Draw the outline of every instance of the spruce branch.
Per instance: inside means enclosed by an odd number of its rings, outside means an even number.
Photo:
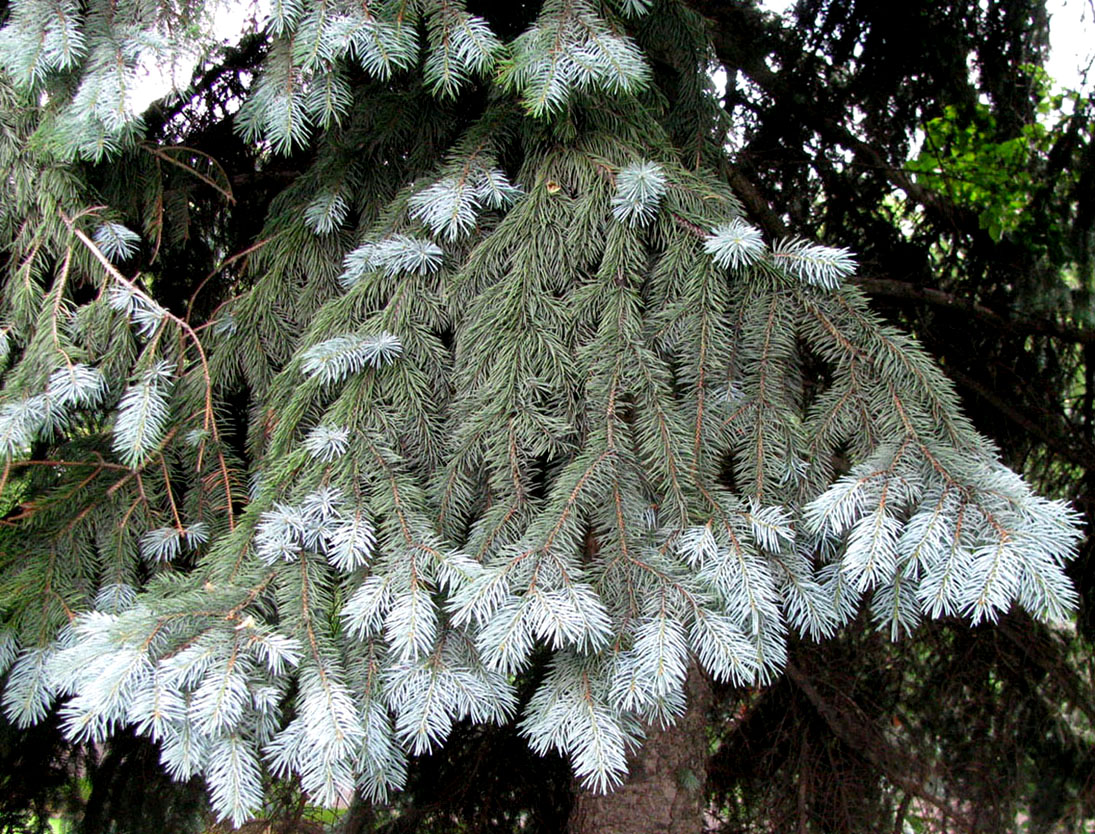
[[[757,263],[767,252],[759,231],[739,218],[735,218],[728,223],[716,227],[704,243],[704,248],[721,267],[733,270],[739,270]]]
[[[173,365],[161,360],[157,365],[145,372],[141,379],[127,389],[119,403],[114,429],[114,449],[124,463],[132,469],[139,469],[158,450],[166,432],[169,417],[168,392],[175,370]]]
[[[856,262],[851,252],[847,249],[822,246],[799,240],[786,240],[775,243],[771,257],[790,274],[806,283],[828,289],[836,289],[843,279],[850,277],[856,269]]]
[[[393,361],[402,353],[402,346],[397,337],[387,332],[374,337],[366,337],[354,335],[337,336],[315,345],[302,355],[302,369],[304,373],[328,385],[341,382],[351,375],[359,373],[368,368],[376,368]]]
[[[208,361],[202,344],[193,328],[185,321],[166,311],[165,318],[174,322],[190,339],[199,357],[205,389],[203,416],[203,429],[219,447],[219,432],[213,408],[212,387]],[[149,305],[159,307],[145,297],[137,285],[123,276],[85,233],[74,225],[73,220],[61,212],[61,218],[72,234],[80,240],[113,279],[134,294],[145,298]],[[225,492],[229,526],[235,525],[231,479],[223,453],[218,448],[217,455],[223,486]]]
[[[613,199],[613,213],[616,218],[633,226],[646,226],[653,220],[666,189],[666,180],[662,168],[656,163],[645,161],[622,168],[616,178],[617,191]]]
[[[656,107],[668,75],[651,75],[645,46],[693,26],[686,66],[707,61],[699,25],[669,13],[626,22],[649,11],[646,0],[546,0],[524,32],[501,35],[455,1],[351,6],[281,0],[270,9],[268,61],[248,51],[254,83],[228,72],[161,130],[218,141],[222,111],[242,100],[226,171],[196,150],[152,140],[117,167],[39,164],[17,123],[1,132],[11,256],[0,327],[9,354],[0,413],[5,495],[17,487],[4,529],[27,537],[29,558],[0,577],[34,593],[1,623],[0,664],[12,662],[4,704],[14,721],[38,721],[60,696],[68,736],[98,743],[124,726],[155,739],[171,776],[205,776],[218,814],[236,824],[257,811],[270,784],[292,780],[315,802],[334,804],[354,789],[379,799],[408,780],[408,756],[436,750],[462,721],[504,723],[518,713],[517,681],[532,681],[518,724],[536,751],[562,751],[585,786],[604,791],[622,780],[645,721],[668,725],[683,713],[693,663],[737,687],[765,686],[785,667],[792,636],[827,638],[861,614],[896,640],[931,615],[993,622],[1015,603],[1045,620],[1066,616],[1077,599],[1064,571],[1079,536],[1069,507],[1037,497],[961,416],[954,391],[913,340],[879,322],[847,279],[855,265],[851,253],[788,237],[773,248],[743,219],[737,198],[676,140],[687,133],[714,147],[723,127],[694,102],[711,102],[701,75]],[[47,137],[63,161],[130,148],[133,31],[108,42],[81,24],[88,48],[66,71],[22,57],[36,90],[77,90]],[[102,192],[156,241],[155,274],[142,283],[113,264],[135,254],[139,239],[104,213],[85,234],[81,207]],[[190,212],[186,242],[166,234],[168,212]],[[178,264],[157,255],[179,251],[220,265]],[[43,35],[15,18],[12,42]],[[57,0],[15,0],[18,11]]]
[[[113,261],[125,261],[134,255],[141,237],[127,228],[122,224],[108,222],[100,225],[94,234],[94,241],[104,254]]]

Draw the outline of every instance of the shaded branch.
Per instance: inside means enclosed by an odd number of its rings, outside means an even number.
[[[950,365],[946,372],[957,384],[975,393],[1005,417],[1024,431],[1042,442],[1050,451],[1072,464],[1088,470],[1095,465],[1095,450],[1080,438],[1080,449],[1063,438],[1067,437],[1077,441],[1076,432],[1070,429],[1054,433],[1044,428],[1042,423],[1017,409],[987,387]]]
[[[1067,325],[1052,319],[1042,319],[1006,316],[980,303],[934,288],[893,279],[856,276],[851,280],[870,295],[875,296],[924,302],[931,305],[970,314],[1003,330],[1018,335],[1046,335],[1063,341],[1081,344],[1095,344],[1095,330]]]
[[[874,767],[899,789],[936,808],[945,816],[954,820],[969,830],[975,830],[975,822],[954,808],[947,800],[931,791],[927,786],[927,779],[915,776],[917,771],[924,772],[924,767],[904,752],[898,750],[872,728],[854,721],[854,704],[838,705],[827,700],[814,685],[811,678],[790,661],[786,668],[787,675],[802,692],[834,735]]]

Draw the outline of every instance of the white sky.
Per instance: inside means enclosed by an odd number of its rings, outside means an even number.
[[[1091,0],[1050,0],[1048,5],[1051,16],[1051,52],[1047,67],[1050,76],[1065,88],[1089,88],[1094,80],[1089,72],[1095,55],[1095,2]]]

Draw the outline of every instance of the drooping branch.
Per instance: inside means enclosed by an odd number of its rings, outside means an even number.
[[[905,752],[899,750],[881,735],[868,726],[855,720],[856,709],[853,704],[838,705],[822,695],[809,676],[794,663],[789,662],[786,668],[787,675],[802,692],[835,736],[866,760],[892,783],[906,793],[938,809],[944,816],[957,822],[970,831],[977,830],[974,821],[928,787],[930,774],[926,773],[926,768]]]
[[[1068,325],[1054,319],[1023,316],[1005,315],[981,303],[933,287],[921,286],[905,281],[867,276],[857,276],[853,281],[871,296],[922,302],[934,306],[972,315],[1005,332],[1019,336],[1048,336],[1062,341],[1083,344],[1095,343],[1095,330]]]

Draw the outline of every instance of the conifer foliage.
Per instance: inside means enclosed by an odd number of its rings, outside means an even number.
[[[1067,616],[1075,596],[1062,570],[1079,537],[1072,510],[1034,494],[962,417],[950,384],[911,338],[882,324],[846,280],[856,268],[851,252],[799,239],[765,240],[715,171],[723,145],[700,18],[679,2],[544,0],[514,32],[452,0],[360,3],[273,1],[265,24],[266,54],[234,119],[262,167],[291,154],[305,170],[272,202],[261,235],[218,253],[223,265],[177,298],[178,267],[159,251],[173,224],[171,177],[201,183],[224,217],[232,214],[230,181],[215,161],[182,145],[184,122],[150,138],[130,102],[142,59],[170,60],[209,10],[154,2],[20,0],[0,35],[0,230],[4,243],[0,447],[4,459],[0,653],[6,716],[25,728],[58,708],[70,739],[100,740],[126,725],[158,742],[165,770],[179,780],[202,774],[217,813],[239,824],[260,808],[266,775],[296,777],[317,803],[333,803],[357,788],[375,799],[401,787],[409,758],[442,745],[456,721],[515,723],[535,751],[563,751],[586,786],[604,791],[620,781],[646,726],[679,716],[691,663],[723,681],[758,686],[781,674],[789,632],[824,640],[866,606],[874,623],[898,639],[926,616],[993,620],[1014,603],[1050,621]],[[532,698],[518,702],[516,676],[538,675]]]

